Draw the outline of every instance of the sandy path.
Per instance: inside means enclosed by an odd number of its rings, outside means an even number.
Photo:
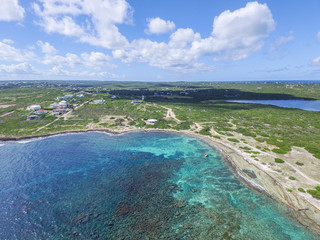
[[[11,111],[11,112],[6,113],[2,115],[0,115],[0,117],[3,117],[8,115],[14,112],[15,111]]]
[[[194,123],[197,128],[197,131],[199,131],[203,129],[203,128],[200,124],[195,122],[196,123]]]
[[[160,106],[168,111],[167,112],[167,113],[165,118],[169,119],[167,118],[171,118],[173,119],[179,123],[181,123],[181,120],[177,119],[175,114],[171,108],[166,108],[168,107]]]
[[[293,169],[297,172],[295,173],[297,173],[302,176],[308,181],[307,184],[311,184],[320,185],[320,182],[313,179],[308,176],[301,171],[296,167],[289,163],[285,163],[288,165]]]

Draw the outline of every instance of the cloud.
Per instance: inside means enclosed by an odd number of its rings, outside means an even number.
[[[3,39],[2,42],[8,44],[14,44],[14,41],[10,39]]]
[[[148,29],[145,30],[145,33],[150,34],[161,34],[169,32],[175,29],[175,24],[171,21],[166,21],[158,17],[156,18],[152,18],[147,20],[148,22]]]
[[[106,67],[113,68],[117,67],[115,65],[111,63],[111,58],[109,55],[99,52],[91,52],[89,53],[83,53],[80,55],[75,54],[71,53],[68,53],[64,56],[58,55],[46,55],[43,60],[42,63],[46,65],[56,66],[61,67],[67,66],[73,68],[78,66],[82,66],[95,69],[96,70],[100,70]]]
[[[117,49],[113,51],[113,56],[121,60],[126,63],[133,62],[145,62],[152,66],[163,69],[185,73],[200,71],[211,70],[215,68],[207,66],[200,62],[201,57],[210,56],[220,60],[239,60],[247,58],[250,54],[260,49],[263,45],[263,41],[275,28],[275,24],[271,12],[266,4],[260,4],[256,2],[250,2],[244,7],[233,12],[225,11],[218,16],[214,18],[212,35],[207,38],[201,38],[200,34],[194,32],[191,28],[179,29],[171,35],[169,43],[161,42],[157,42],[145,39],[134,40],[127,49]]]
[[[266,4],[260,4],[257,2],[250,2],[243,8],[241,8],[232,12],[229,10],[225,11],[218,16],[214,18],[212,36],[208,38],[193,42],[193,47],[194,51],[199,51],[201,55],[207,55],[225,53],[225,56],[233,60],[238,60],[246,58],[252,53],[260,49],[263,45],[263,41],[275,28],[275,24],[271,12]]]
[[[4,42],[0,42],[0,60],[9,61],[23,62],[26,61],[33,59],[34,55],[33,52],[27,51],[23,51],[5,43],[9,41],[2,41]]]
[[[201,35],[198,33],[194,33],[194,31],[192,29],[188,28],[184,29],[180,28],[170,36],[170,40],[169,45],[175,47],[186,47],[188,43],[190,43],[194,41],[199,40],[201,39]]]
[[[71,0],[67,1],[59,0],[38,0],[37,2],[33,2],[32,5],[35,12],[40,18],[37,22],[48,33],[56,33],[71,37],[76,37],[81,42],[88,43],[92,45],[99,46],[109,49],[113,48],[126,46],[128,43],[127,39],[120,33],[116,25],[131,22],[132,10],[129,4],[124,0]]]
[[[0,13],[0,21],[21,21],[24,17],[25,12],[24,8],[19,5],[18,0],[0,0],[0,6],[1,4]]]
[[[293,40],[294,40],[294,36],[290,35],[291,36],[283,37],[283,36],[278,38],[272,46],[271,44],[270,50],[273,51],[277,50],[279,47]]]
[[[37,44],[41,49],[41,50],[44,54],[53,55],[57,53],[57,50],[51,45],[47,42],[45,42],[45,43],[39,40],[38,42],[37,40]]]
[[[319,66],[320,66],[320,56],[318,57],[314,59],[313,59],[312,63],[314,64],[312,65]]]
[[[103,71],[104,72],[99,72],[81,71],[82,72],[76,71],[70,71],[65,69],[61,66],[56,66],[54,67],[53,67],[49,74],[51,77],[56,76],[72,78],[79,80],[79,78],[82,79],[90,79],[94,80],[101,79],[115,79],[119,78],[119,76],[115,74]]]
[[[7,65],[1,64],[0,67],[0,72],[5,74],[16,75],[31,75],[40,74],[33,66],[28,63],[24,62],[25,63]]]

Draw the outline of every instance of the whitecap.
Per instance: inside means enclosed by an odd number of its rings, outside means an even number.
[[[255,187],[263,191],[265,191],[265,188],[260,185],[256,183],[252,180],[249,179],[244,176],[238,171],[237,170],[237,174],[247,182],[254,187]]]

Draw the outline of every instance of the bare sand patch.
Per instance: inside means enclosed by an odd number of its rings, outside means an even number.
[[[0,109],[3,109],[11,107],[17,105],[15,104],[0,104]]]

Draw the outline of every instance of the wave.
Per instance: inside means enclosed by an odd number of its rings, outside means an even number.
[[[238,171],[237,170],[237,174],[247,182],[254,187],[258,188],[260,190],[265,191],[265,188],[260,185],[256,183],[252,180],[251,180],[244,176]]]

